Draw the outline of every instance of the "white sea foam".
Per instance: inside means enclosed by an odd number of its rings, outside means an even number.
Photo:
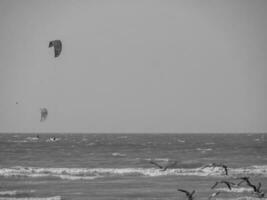
[[[118,157],[125,157],[126,155],[127,154],[117,153],[119,152],[115,152],[111,154],[113,155],[111,156]]]
[[[4,196],[2,195],[9,196],[13,196],[17,195],[24,194],[34,193],[36,191],[34,190],[23,191],[15,190],[11,190],[7,191],[0,191],[0,196]]]
[[[209,145],[214,145],[216,143],[212,142],[207,142],[204,144]]]
[[[19,177],[54,177],[62,179],[75,180],[81,179],[88,180],[102,177],[113,176],[148,176],[152,177],[157,176],[209,176],[218,177],[225,176],[224,173],[225,173],[223,169],[219,167],[195,168],[180,168],[170,169],[163,171],[157,168],[48,168],[26,167],[14,167],[10,168],[0,168],[0,176],[10,177],[14,176]],[[252,166],[247,168],[243,168],[229,169],[229,176],[235,177],[247,175],[260,175],[267,178],[267,166]]]
[[[231,190],[227,188],[216,188],[217,191],[222,191],[227,192],[231,193],[229,192],[237,193],[252,192],[253,192],[253,189],[251,188],[246,188],[243,187],[239,188],[231,188]]]
[[[15,167],[13,168],[4,168],[0,169],[0,176],[11,177],[13,176],[18,177],[30,177],[34,178],[43,177],[56,177],[62,179],[75,180],[84,179],[82,180],[87,180],[94,179],[99,177],[97,174],[95,175],[89,173],[88,170],[81,168],[45,168],[25,167]]]
[[[155,161],[164,162],[168,162],[171,160],[168,158],[157,158],[153,159],[149,158],[145,158],[144,160],[149,161],[154,160]]]
[[[195,150],[200,151],[203,153],[206,153],[208,151],[212,151],[214,149],[210,148],[198,148]]]
[[[91,180],[101,177],[99,176],[80,176],[66,175],[59,175],[55,177],[57,177],[62,178],[60,179],[73,180]]]
[[[8,142],[22,143],[26,143],[30,141],[26,140],[8,140]]]
[[[229,198],[216,198],[216,200],[267,200],[267,198],[261,198],[249,196],[245,196],[241,197]]]
[[[34,141],[38,141],[40,139],[37,137],[27,137],[26,140]]]
[[[31,197],[21,198],[17,197],[19,198],[13,197],[0,197],[0,200],[60,200],[62,199],[61,196],[54,196],[52,197]]]
[[[253,165],[253,166],[242,168],[236,168],[230,169],[232,174],[237,174],[237,175],[241,174],[256,175],[261,175],[265,177],[267,177],[267,165],[260,165],[262,166],[257,165]]]

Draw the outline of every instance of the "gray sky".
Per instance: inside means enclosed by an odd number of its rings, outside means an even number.
[[[0,132],[176,132],[267,132],[267,82],[266,78],[267,68],[267,0],[197,0],[193,1],[187,0],[176,1],[138,0],[131,1],[123,0],[108,1],[68,0],[0,0]],[[64,49],[58,58],[53,58],[53,50],[48,48],[48,41],[61,38]],[[46,122],[40,122],[40,111],[41,107],[46,107],[49,113]]]

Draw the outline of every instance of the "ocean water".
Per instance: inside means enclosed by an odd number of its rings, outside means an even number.
[[[244,184],[231,190],[221,183],[214,189],[210,188],[216,181],[227,180],[238,183],[237,177],[249,176],[254,184],[262,183],[262,190],[267,192],[267,141],[264,134],[52,134],[41,134],[38,140],[34,134],[0,134],[0,199],[47,200],[69,199],[74,200],[81,200],[90,199],[94,200],[121,199],[127,200],[134,199],[142,200],[187,199],[184,193],[178,192],[177,189],[196,190],[195,199],[206,199],[214,192],[221,191],[221,193],[212,199],[223,200],[227,199],[236,200],[248,199],[246,200],[258,199],[251,189]],[[176,165],[164,171],[150,163],[150,158],[161,165],[177,161]],[[225,163],[229,168],[229,175],[226,176],[224,170],[218,167],[202,167],[208,163]],[[49,137],[57,137],[56,141],[50,140]]]

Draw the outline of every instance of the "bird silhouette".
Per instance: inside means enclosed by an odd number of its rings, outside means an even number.
[[[261,187],[262,185],[260,181],[257,186],[251,183],[249,177],[240,177],[237,179],[239,179],[243,180],[236,185],[240,186],[243,182],[246,182],[247,185],[253,189],[254,193],[256,193],[258,197],[262,198],[266,195],[265,194],[261,189]]]
[[[188,199],[189,200],[193,200],[194,199],[193,195],[195,194],[195,190],[194,190],[191,192],[188,191],[183,189],[176,189],[179,191],[185,193]]]
[[[222,181],[218,181],[210,188],[213,189],[219,184],[225,184],[229,189],[230,191],[232,189],[231,186],[236,185],[235,183],[226,181],[224,180],[220,180]]]
[[[148,161],[151,163],[149,164],[152,164],[156,166],[162,170],[160,171],[165,171],[169,168],[175,166],[177,163],[177,161],[173,162],[174,163],[169,163],[165,166],[163,166],[156,162],[152,160]]]

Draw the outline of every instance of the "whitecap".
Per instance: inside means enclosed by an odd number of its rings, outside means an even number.
[[[62,178],[60,179],[73,180],[91,180],[102,177],[100,176],[80,176],[66,175],[59,175],[56,177]]]
[[[168,158],[157,158],[153,159],[149,158],[145,158],[144,160],[149,161],[154,160],[155,161],[164,162],[168,162],[171,160]]]
[[[113,155],[111,156],[118,157],[125,157],[126,155],[127,154],[117,153],[119,152],[115,152],[111,154]]]
[[[226,198],[216,198],[216,200],[260,200],[258,199],[263,200],[267,200],[267,198],[261,198],[249,196],[243,196],[241,197]]]
[[[36,190],[22,191],[17,190],[19,191],[15,190],[11,190],[7,191],[0,191],[0,195],[3,196],[3,195],[8,196],[6,195],[11,196],[12,196],[24,194],[34,193],[35,191]]]
[[[26,143],[30,141],[26,140],[8,140],[8,142],[22,143]]]
[[[38,141],[39,139],[39,137],[27,137],[26,140],[34,141]]]
[[[208,142],[204,144],[208,145],[214,145],[216,143],[212,142]]]
[[[212,151],[214,149],[210,148],[196,148],[196,150],[201,151]]]
[[[40,177],[54,177],[62,179],[75,180],[82,179],[87,180],[110,176],[167,176],[205,176],[220,177],[224,177],[225,171],[220,167],[193,168],[178,168],[170,169],[163,171],[157,168],[46,168],[30,167],[26,167],[16,166],[18,167],[6,168],[0,168],[0,176],[9,177],[15,176],[16,177],[33,177],[31,178]],[[260,175],[263,177],[267,177],[267,166],[253,166],[246,168],[229,168],[229,177],[236,177],[250,175]]]
[[[251,188],[246,188],[243,187],[239,188],[231,188],[231,190],[228,188],[217,188],[214,190],[228,192],[231,193],[229,192],[237,193],[252,192],[253,192],[253,189]]]
[[[28,197],[24,198],[8,197],[0,197],[0,200],[60,200],[62,199],[61,196],[53,196],[51,197]]]

